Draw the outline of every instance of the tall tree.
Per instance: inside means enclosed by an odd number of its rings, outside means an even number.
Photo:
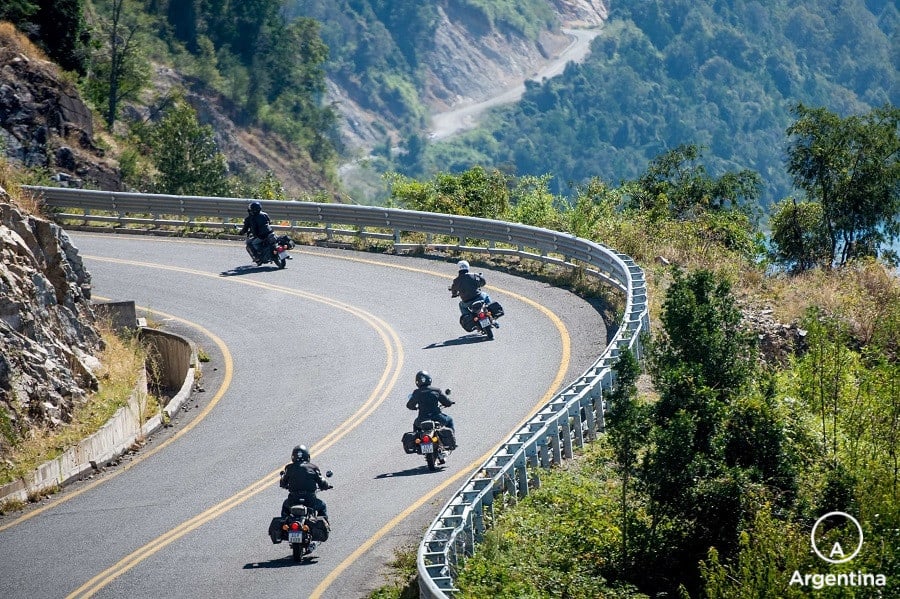
[[[184,42],[189,52],[196,53],[199,51],[198,39],[198,20],[199,16],[198,5],[199,0],[172,0],[168,3],[167,10],[167,14],[168,22],[172,25],[174,34],[176,38]]]
[[[639,364],[631,351],[624,351],[612,367],[616,376],[613,388],[605,397],[608,408],[607,417],[607,432],[621,477],[621,494],[620,498],[622,543],[621,548],[621,574],[624,579],[628,579],[629,549],[629,522],[631,518],[628,499],[631,479],[636,470],[641,449],[646,446],[646,437],[649,427],[646,409],[638,403],[636,382],[640,372]]]
[[[876,255],[883,245],[900,238],[900,108],[885,106],[862,116],[855,115],[843,118],[823,108],[810,108],[798,103],[792,111],[797,120],[786,131],[790,138],[788,149],[788,169],[796,185],[805,191],[809,199],[821,205],[823,224],[828,236],[828,263],[841,265],[853,258]]]
[[[224,155],[220,153],[213,137],[213,129],[209,126],[200,124],[192,107],[182,100],[176,100],[163,118],[151,128],[149,139],[151,158],[159,173],[157,183],[158,191],[165,194],[222,196],[228,191],[227,166]]]
[[[142,32],[135,9],[127,0],[111,0],[109,17],[100,20],[100,29],[103,34],[102,40],[91,61],[91,69],[86,84],[88,96],[99,106],[104,107],[104,115],[107,126],[112,129],[117,119],[120,106],[123,101],[136,99],[149,80],[150,76],[149,64],[141,51],[139,40]]]

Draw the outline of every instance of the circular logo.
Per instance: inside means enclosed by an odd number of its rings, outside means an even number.
[[[827,513],[819,518],[814,525],[811,532],[811,544],[814,551],[818,557],[827,562],[835,564],[839,564],[848,562],[854,558],[862,548],[863,540],[863,533],[861,525],[853,516],[843,512],[836,511]],[[815,534],[818,527],[821,523],[831,517],[841,517],[853,522],[857,529],[859,536],[859,541],[855,550],[848,556],[844,557],[844,553],[839,543],[835,543],[831,550],[827,556],[820,551],[816,544]],[[834,554],[842,556],[840,559],[833,559]]]

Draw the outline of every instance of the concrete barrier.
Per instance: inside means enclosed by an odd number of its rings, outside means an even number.
[[[58,457],[44,463],[26,476],[0,487],[0,505],[13,501],[27,502],[33,496],[53,491],[94,471],[98,471],[125,453],[137,442],[147,437],[164,425],[189,397],[195,377],[198,362],[195,347],[190,341],[174,334],[145,327],[140,329],[142,338],[146,339],[157,359],[157,373],[167,386],[178,391],[162,410],[166,415],[156,414],[145,422],[148,396],[148,383],[146,371],[142,372],[126,406],[120,408],[100,430],[65,451]]]

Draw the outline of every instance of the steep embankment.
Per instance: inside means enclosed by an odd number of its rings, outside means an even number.
[[[5,190],[0,186],[0,326],[0,460],[12,445],[41,429],[52,428],[71,419],[73,410],[98,383],[90,370],[97,362],[93,355],[99,351],[102,342],[94,326],[96,320],[89,301],[90,276],[63,229],[46,220],[25,213],[12,204]]]

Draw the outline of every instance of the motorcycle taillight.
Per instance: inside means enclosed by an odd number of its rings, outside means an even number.
[[[290,524],[290,528],[292,531],[296,531],[300,529],[300,526],[298,522],[293,522]]]
[[[429,443],[431,442],[431,438],[427,435],[423,435],[422,440],[425,443]]]

